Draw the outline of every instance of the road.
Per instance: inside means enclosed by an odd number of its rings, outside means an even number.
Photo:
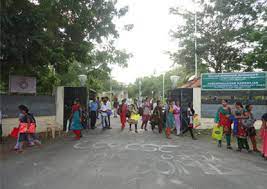
[[[196,189],[194,188],[203,189],[267,189],[267,162],[257,155],[244,152],[240,153],[227,150],[224,148],[218,149],[214,143],[206,138],[201,138],[197,141],[193,141],[188,137],[179,137],[173,136],[173,139],[169,140],[162,135],[149,131],[145,132],[139,129],[139,133],[129,132],[127,128],[122,133],[119,128],[119,121],[112,119],[113,129],[102,131],[99,127],[95,130],[84,133],[84,137],[79,141],[74,141],[69,136],[51,145],[45,145],[42,149],[34,148],[29,149],[22,154],[11,155],[7,160],[1,161],[1,188],[4,189],[162,189]]]

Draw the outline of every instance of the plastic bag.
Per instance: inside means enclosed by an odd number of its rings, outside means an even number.
[[[108,116],[111,116],[112,114],[112,110],[108,110],[107,113]]]
[[[213,128],[212,137],[214,139],[218,140],[222,140],[223,132],[223,127],[222,126],[218,126],[216,123]]]
[[[197,127],[201,126],[201,124],[200,119],[198,114],[195,114],[193,118],[193,122],[194,128],[199,128]]]
[[[68,118],[66,125],[66,134],[69,130],[70,124],[70,120]]]

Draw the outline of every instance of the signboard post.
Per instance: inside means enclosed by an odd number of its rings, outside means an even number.
[[[266,90],[267,88],[267,72],[241,72],[239,73],[206,73],[202,74],[201,80],[201,84],[202,90]]]

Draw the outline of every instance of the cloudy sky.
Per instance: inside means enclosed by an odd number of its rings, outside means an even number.
[[[179,18],[169,14],[169,8],[175,6],[182,6],[187,9],[192,9],[193,5],[191,0],[118,0],[118,6],[129,5],[129,11],[126,16],[115,22],[120,32],[120,38],[116,41],[116,46],[121,49],[123,48],[132,53],[133,56],[128,63],[128,68],[113,67],[112,77],[120,82],[129,83],[134,82],[136,78],[153,74],[154,72],[159,73],[171,69],[172,63],[165,51],[176,49],[174,48],[178,46],[177,42],[173,41],[169,35],[170,29],[174,29],[178,24],[182,22]],[[134,24],[134,29],[128,32],[122,29],[124,24]]]

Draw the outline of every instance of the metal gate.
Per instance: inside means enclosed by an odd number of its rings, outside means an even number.
[[[81,106],[87,110],[87,88],[85,87],[64,87],[64,125],[63,123],[64,127],[63,129],[66,130],[67,121],[69,118],[71,114],[71,107],[73,103],[73,101],[77,98],[80,100]]]
[[[188,105],[189,103],[193,103],[193,88],[177,88],[179,89],[170,90],[168,93],[168,98],[175,101],[179,101],[180,102],[181,110],[181,122],[182,120],[181,130],[184,130],[187,126],[186,117]]]

